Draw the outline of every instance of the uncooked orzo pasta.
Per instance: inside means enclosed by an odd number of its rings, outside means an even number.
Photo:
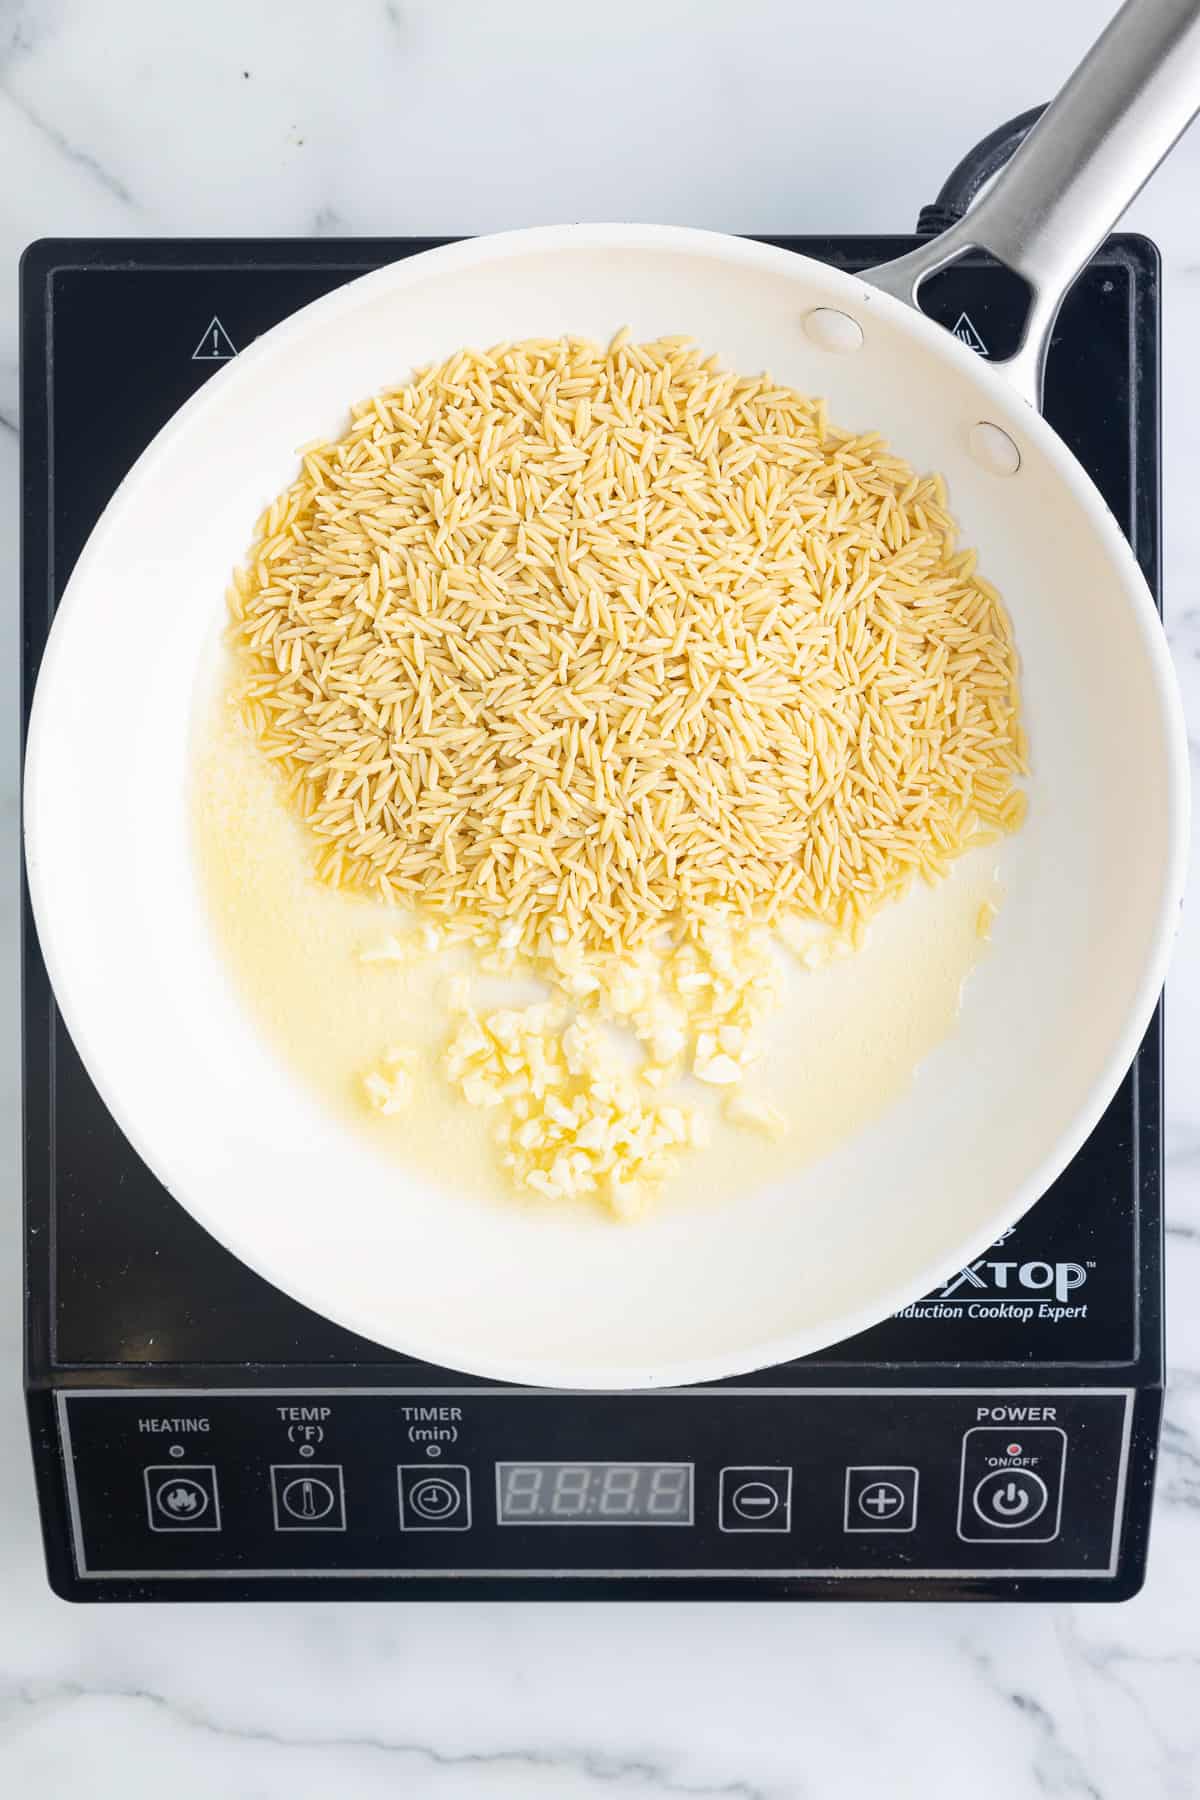
[[[323,877],[516,929],[527,947],[552,919],[593,948],[622,948],[717,907],[748,923],[793,911],[850,929],[919,873],[934,876],[981,834],[1014,828],[1021,818],[1024,756],[1011,631],[998,597],[957,544],[940,478],[918,476],[874,435],[852,435],[829,426],[822,404],[759,377],[728,374],[680,338],[633,345],[621,333],[606,350],[587,340],[526,341],[458,355],[357,407],[345,437],[307,449],[300,478],[265,513],[252,559],[232,591],[249,718],[323,845]]]

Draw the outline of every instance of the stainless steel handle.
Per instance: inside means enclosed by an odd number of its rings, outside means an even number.
[[[1040,408],[1044,366],[1051,330],[1062,299],[1082,267],[1200,109],[1200,0],[1127,0],[1002,173],[962,219],[937,238],[894,261],[863,272],[863,279],[913,306],[921,281],[971,248],[984,249],[1025,278],[1033,294],[1018,350],[994,364],[1031,404]]]

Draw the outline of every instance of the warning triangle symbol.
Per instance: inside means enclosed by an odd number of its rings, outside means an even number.
[[[237,355],[236,348],[218,317],[214,315],[201,337],[192,355],[192,361],[219,361],[231,359]]]
[[[987,346],[967,313],[962,310],[953,328],[953,335],[981,356],[988,357],[989,353]]]

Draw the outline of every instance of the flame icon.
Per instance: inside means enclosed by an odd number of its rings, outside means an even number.
[[[187,1476],[180,1476],[174,1473],[157,1487],[153,1494],[154,1510],[159,1516],[168,1520],[194,1521],[206,1516],[211,1511],[210,1494],[205,1483]]]

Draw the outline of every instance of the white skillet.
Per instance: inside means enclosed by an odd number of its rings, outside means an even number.
[[[59,1006],[93,1080],[127,1137],[177,1201],[251,1267],[316,1310],[398,1351],[499,1379],[585,1388],[637,1387],[710,1380],[819,1350],[883,1318],[983,1251],[1058,1176],[1095,1124],[1129,1066],[1159,993],[1182,894],[1187,809],[1186,738],[1162,630],[1132,554],[1099,495],[1037,411],[1046,339],[1063,290],[1200,104],[1199,8],[1178,0],[1139,0],[1125,8],[1003,176],[960,226],[896,264],[863,278],[737,238],[675,228],[593,225],[516,232],[440,248],[353,282],[270,331],[213,380],[161,431],[110,502],[72,574],[42,663],[28,743],[25,789],[26,862],[39,935]],[[409,1180],[321,1110],[272,1055],[233,991],[203,914],[187,817],[190,718],[197,673],[222,624],[224,587],[262,505],[292,478],[297,444],[342,428],[348,403],[465,344],[572,332],[604,337],[623,322],[639,337],[686,331],[728,364],[826,395],[833,420],[881,431],[915,465],[945,473],[956,514],[1015,618],[1034,767],[1029,822],[1013,845],[996,942],[969,987],[960,1027],[889,1114],[801,1176],[730,1207],[671,1210],[632,1230],[591,1216],[470,1204]],[[1021,271],[1036,290],[1026,341],[1007,367],[989,366],[909,305],[919,278],[975,244]]]

